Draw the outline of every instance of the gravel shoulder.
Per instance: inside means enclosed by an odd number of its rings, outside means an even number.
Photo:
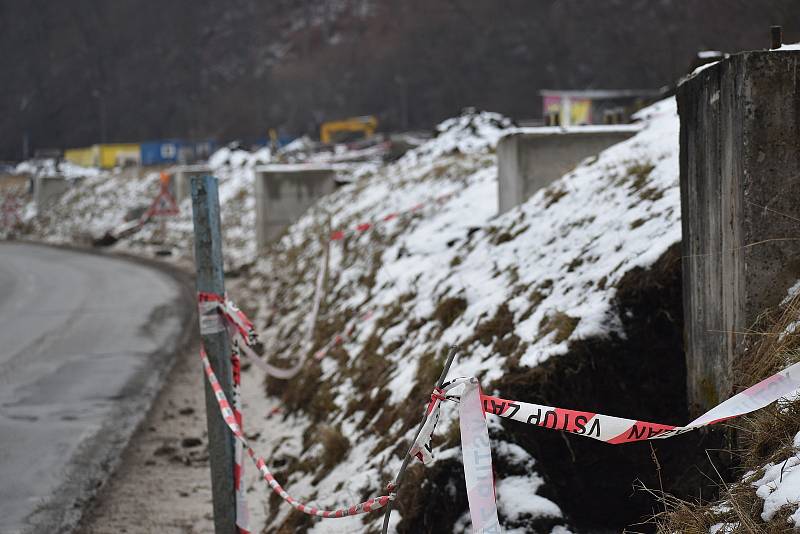
[[[194,346],[179,355],[175,366],[167,377],[165,386],[156,399],[146,419],[136,432],[122,456],[119,467],[100,491],[78,530],[80,534],[123,533],[198,533],[213,532],[211,509],[211,491],[206,440],[202,376],[197,355],[198,346]]]
[[[199,335],[195,324],[189,334],[192,341],[177,356],[175,365],[165,378],[164,385],[142,423],[135,432],[121,458],[118,468],[98,492],[77,530],[78,534],[146,533],[189,534],[213,532],[212,502],[208,455],[203,375],[199,355]],[[244,428],[257,451],[268,458],[276,445],[288,439],[299,440],[296,425],[282,422],[276,411],[280,409],[276,400],[265,395],[263,374],[257,369],[244,363],[242,373],[242,388],[244,408]],[[270,492],[252,464],[246,459],[245,473],[252,532],[260,532],[269,513],[268,500]],[[230,280],[227,289],[234,297],[244,291],[240,280]]]

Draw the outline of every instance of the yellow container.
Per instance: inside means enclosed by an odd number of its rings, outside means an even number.
[[[85,167],[90,167],[95,165],[94,160],[94,147],[88,147],[84,148],[68,149],[64,151],[64,159],[72,163]]]
[[[140,163],[140,144],[122,143],[124,144],[98,144],[87,148],[71,149],[64,150],[64,158],[68,161],[84,167],[98,167],[106,169],[110,169],[117,166],[136,165]]]
[[[92,147],[96,149],[95,158],[95,165],[106,169],[117,167],[115,166],[138,165],[140,161],[140,144],[103,144]]]

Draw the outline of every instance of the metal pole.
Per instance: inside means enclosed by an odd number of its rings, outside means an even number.
[[[416,441],[425,423],[426,416],[423,416],[411,445],[408,450],[394,482],[395,492],[399,492],[402,481],[412,456],[410,455],[411,449]],[[440,388],[444,382],[454,359],[458,351],[458,345],[453,345],[451,349],[442,372],[436,384],[435,388]],[[390,516],[393,508],[393,501],[389,501],[386,506],[382,530],[382,534],[387,534]]]
[[[782,26],[770,26],[771,40],[771,49],[776,49],[781,48],[782,44]]]
[[[224,295],[224,279],[219,199],[217,179],[212,176],[191,178],[195,249],[195,259],[197,274],[196,285],[198,291]],[[234,474],[234,437],[221,415],[216,398],[208,382],[204,379],[205,389],[206,410],[208,433],[208,446],[212,488],[215,534],[236,534],[236,516]],[[232,399],[231,347],[227,332],[223,327],[219,332],[203,335],[202,340],[213,370],[227,398]]]

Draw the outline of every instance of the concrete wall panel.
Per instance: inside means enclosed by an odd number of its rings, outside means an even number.
[[[680,85],[677,95],[681,124],[680,143],[680,176],[683,235],[683,291],[689,403],[696,413],[704,411],[729,396],[736,381],[732,373],[742,354],[743,335],[761,313],[778,304],[800,276],[800,241],[796,240],[800,203],[800,52],[749,52],[739,54],[705,69]]]
[[[73,185],[77,183],[75,179],[71,180],[67,180],[62,177],[52,177],[36,176],[34,180],[33,196],[37,209],[40,213],[48,207],[57,201],[59,197]]]
[[[202,165],[191,165],[187,166],[180,166],[174,167],[170,170],[172,178],[170,182],[170,191],[179,205],[183,200],[191,195],[191,188],[190,181],[192,177],[197,177],[212,174],[214,174],[208,166]]]
[[[536,192],[566,174],[585,159],[598,154],[607,148],[631,137],[639,128],[635,125],[613,126],[576,127],[567,129],[555,128],[531,128],[521,129],[505,136],[499,141],[497,149],[498,165],[498,183],[499,213],[503,213],[524,202]]]
[[[292,165],[270,165],[257,168],[255,176],[256,211],[256,238],[258,247],[263,248],[275,239],[321,197],[331,193],[336,189],[335,168],[326,166]]]

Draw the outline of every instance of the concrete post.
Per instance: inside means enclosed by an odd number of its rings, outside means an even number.
[[[329,165],[299,165],[275,164],[255,168],[256,219],[256,240],[258,248],[263,248],[280,235],[283,230],[294,222],[321,197],[334,192],[337,186],[336,179],[336,168]]]
[[[596,155],[607,148],[631,137],[640,129],[637,125],[598,126],[563,128],[546,127],[542,128],[522,128],[501,138],[497,146],[498,170],[498,185],[499,213],[504,213],[528,199],[537,191],[563,176],[588,157]]]
[[[207,165],[182,165],[168,169],[172,176],[170,185],[173,196],[178,204],[186,198],[190,196],[190,180],[194,177],[202,177],[213,172]]]
[[[57,201],[59,197],[69,189],[71,185],[76,184],[78,179],[68,180],[60,176],[36,176],[33,180],[33,197],[38,211],[42,212],[48,207]]]
[[[800,52],[757,52],[741,53],[708,67],[679,85],[677,97],[680,120],[680,178],[683,238],[683,293],[689,405],[696,415],[726,399],[735,384],[734,366],[742,357],[743,335],[763,311],[778,304],[800,276],[800,156]]]

